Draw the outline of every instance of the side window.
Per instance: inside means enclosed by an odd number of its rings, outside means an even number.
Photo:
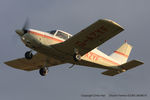
[[[58,31],[56,35],[57,36],[61,38],[66,40],[67,38],[68,40],[68,35],[59,31]]]

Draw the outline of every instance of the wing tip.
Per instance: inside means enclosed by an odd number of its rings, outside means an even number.
[[[9,61],[5,61],[7,62],[2,62],[5,64],[9,66]]]
[[[134,61],[140,65],[144,64],[144,62],[142,61],[136,60],[132,60]]]
[[[122,32],[124,29],[121,25],[112,20],[105,18],[104,19],[100,19],[100,20],[109,22],[119,27]]]

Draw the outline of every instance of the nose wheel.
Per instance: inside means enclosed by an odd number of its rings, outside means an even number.
[[[41,76],[46,76],[48,73],[48,68],[46,67],[44,67],[40,69],[39,72]]]
[[[33,56],[32,51],[27,51],[25,54],[25,58],[29,60],[32,59]]]

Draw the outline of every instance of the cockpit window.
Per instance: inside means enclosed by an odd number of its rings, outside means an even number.
[[[62,32],[58,31],[56,35],[57,36],[60,38],[67,40],[68,39],[68,35]]]
[[[53,31],[46,31],[49,33],[53,35],[56,33],[56,30],[51,30]]]

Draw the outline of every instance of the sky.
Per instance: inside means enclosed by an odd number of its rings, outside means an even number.
[[[149,48],[150,38],[149,40],[150,35],[149,31],[150,27],[150,0],[0,0],[0,47],[0,100],[39,100],[44,99],[51,100],[104,100],[142,100],[150,100],[150,80],[149,73],[150,67],[149,60],[149,56],[150,46]],[[47,76],[41,77],[38,70],[30,72],[20,70],[9,67],[2,62],[14,59],[24,57],[24,53],[31,49],[25,47],[15,32],[16,29],[21,29],[27,17],[30,21],[30,28],[37,29],[43,31],[58,29],[65,31],[73,35],[77,33],[81,30],[93,23],[99,19],[105,18],[110,19],[118,23],[123,26],[125,30],[99,47],[100,50],[109,55],[110,54],[124,43],[124,40],[128,40],[126,41],[133,46],[133,49],[130,56],[129,60],[135,59],[143,61],[144,65],[135,68],[126,72],[113,77],[105,76],[100,73],[106,70],[100,69],[91,68],[80,66],[76,66],[71,69],[67,69],[71,64],[64,64],[49,68],[49,72]],[[147,96],[139,97],[111,97],[110,94],[125,94],[123,95],[132,94],[142,94]],[[105,95],[105,97],[100,96],[86,97],[82,95]]]

